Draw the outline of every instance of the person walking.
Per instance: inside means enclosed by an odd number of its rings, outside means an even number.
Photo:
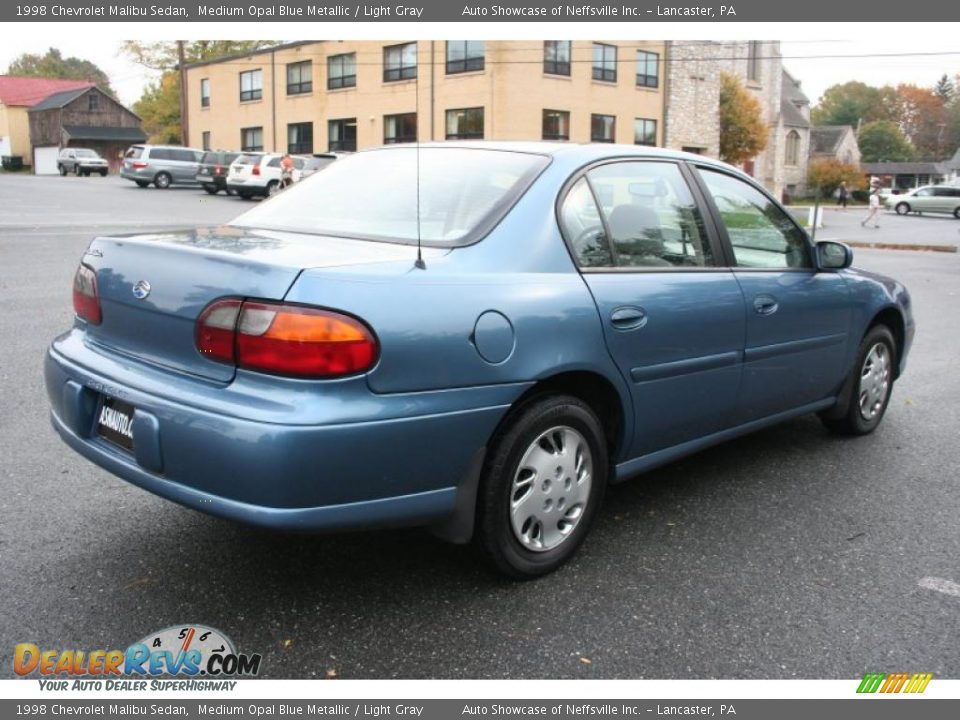
[[[294,163],[292,157],[288,154],[284,154],[281,160],[281,174],[280,189],[284,189],[293,184],[293,177]]]
[[[849,197],[849,191],[846,182],[842,181],[840,185],[838,190],[837,201],[837,205],[842,207],[845,211],[846,210]]]
[[[870,184],[871,188],[869,196],[869,210],[868,214],[861,223],[861,227],[866,227],[869,221],[873,220],[873,227],[879,229],[879,214],[881,206],[880,199],[880,182],[878,178],[872,178]]]

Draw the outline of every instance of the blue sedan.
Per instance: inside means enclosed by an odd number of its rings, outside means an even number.
[[[519,143],[447,143],[377,149],[352,155],[219,228],[96,238],[83,256],[74,281],[75,326],[53,341],[44,364],[54,426],[66,443],[89,460],[146,490],[206,513],[279,530],[323,531],[390,526],[424,526],[454,543],[475,540],[498,569],[517,578],[542,575],[571,558],[589,530],[607,486],[725,440],[805,414],[817,412],[829,430],[848,435],[870,434],[881,421],[915,335],[909,295],[895,280],[853,269],[848,246],[811,240],[766,191],[738,170],[702,157],[642,147]]]

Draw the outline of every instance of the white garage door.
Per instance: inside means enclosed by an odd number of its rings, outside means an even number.
[[[34,148],[34,172],[38,175],[45,175],[58,174],[57,161],[59,154],[59,149],[56,145],[55,146],[39,147]]]

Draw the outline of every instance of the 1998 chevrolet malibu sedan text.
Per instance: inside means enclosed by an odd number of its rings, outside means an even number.
[[[54,341],[45,362],[53,425],[70,447],[107,470],[158,495],[209,513],[271,528],[318,531],[385,526],[426,526],[452,542],[476,540],[499,569],[518,578],[544,574],[570,558],[585,537],[607,485],[724,440],[803,414],[817,412],[830,430],[852,435],[869,433],[879,425],[915,334],[909,295],[896,281],[851,268],[850,248],[835,242],[812,244],[803,229],[751,179],[726,165],[699,157],[642,147],[505,143],[450,143],[360,151],[223,226],[192,231],[96,238],[82,259],[74,280],[75,327]]]

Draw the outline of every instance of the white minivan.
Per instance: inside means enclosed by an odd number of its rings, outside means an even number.
[[[231,165],[227,179],[227,189],[245,199],[257,196],[270,196],[279,190],[282,175],[281,162],[283,155],[278,153],[243,152]],[[294,167],[292,179],[296,183],[300,178],[305,162],[304,157],[292,156]]]

